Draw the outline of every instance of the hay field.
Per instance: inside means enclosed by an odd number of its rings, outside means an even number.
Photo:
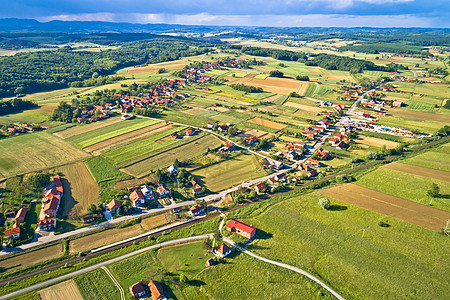
[[[144,232],[140,224],[135,225],[123,228],[115,228],[96,233],[86,236],[70,241],[69,246],[69,250],[71,254],[86,251],[107,245],[118,241],[142,234]]]
[[[80,160],[89,156],[86,152],[80,150],[60,139],[44,132],[38,132],[4,139],[0,141],[0,174],[5,177],[12,176],[23,173],[28,173],[32,171],[52,168],[52,167]]]
[[[248,137],[255,136],[258,138],[268,138],[274,135],[274,134],[259,130],[250,128],[244,128],[244,133],[237,135],[240,137]]]
[[[405,221],[431,230],[438,231],[444,226],[446,221],[450,219],[450,213],[443,211],[407,200],[389,195],[353,184],[347,184],[325,189],[320,191],[321,194],[338,200],[353,205]]]
[[[84,299],[81,294],[76,284],[73,280],[69,280],[63,282],[44,289],[38,292],[39,295],[42,300],[82,300]]]
[[[168,224],[168,220],[172,219],[171,218],[171,212],[165,212],[167,213],[156,214],[142,220],[140,224],[145,231],[149,231],[162,226]]]
[[[274,122],[256,117],[253,118],[246,121],[259,125],[279,130],[283,129],[288,126],[286,125]]]
[[[60,256],[63,252],[63,248],[61,244],[51,246],[47,247],[23,254],[17,255],[10,258],[4,258],[3,256],[0,262],[0,268],[11,269],[19,267],[21,268],[33,265],[46,260]]]
[[[297,92],[302,85],[308,85],[308,83],[299,81],[289,78],[280,78],[268,77],[265,79],[259,79],[255,78],[254,73],[242,78],[233,83],[242,83],[246,85],[251,85],[257,87],[261,87],[264,91],[273,93],[284,94],[288,94],[292,92]]]
[[[283,105],[287,106],[303,110],[304,111],[310,112],[313,113],[320,113],[324,111],[325,109],[318,107],[296,103],[288,101]]]
[[[111,118],[109,119],[93,123],[71,127],[65,130],[54,133],[55,135],[64,139],[80,134],[84,133],[100,128],[113,124],[123,121],[119,118]]]
[[[62,181],[64,192],[60,210],[63,216],[68,216],[73,207],[80,207],[83,213],[87,213],[87,208],[89,204],[97,204],[99,195],[99,189],[91,174],[83,162],[76,162],[76,163],[63,166],[58,168],[57,170],[62,173]]]
[[[243,181],[267,175],[261,167],[256,157],[252,155],[240,155],[232,159],[224,161],[207,167],[196,169],[191,171],[197,181],[206,186],[210,191],[217,192],[237,184],[241,184]]]
[[[173,127],[171,125],[167,125],[163,122],[159,122],[159,123],[152,125],[124,134],[114,137],[84,148],[85,151],[90,152],[95,155],[98,155],[105,152],[110,150],[130,143],[140,139],[145,138],[166,130],[167,130]]]
[[[360,135],[356,141],[357,143],[361,145],[365,145],[369,147],[372,146],[377,147],[381,147],[385,145],[387,149],[392,149],[397,147],[399,143],[392,141],[386,140],[372,137],[364,136]]]
[[[401,161],[404,163],[423,167],[450,172],[450,152],[448,152],[450,147],[442,147],[423,153],[415,156]],[[441,153],[440,149],[443,149]]]
[[[409,174],[422,176],[435,179],[437,180],[450,182],[450,172],[446,171],[432,169],[424,167],[416,166],[399,162],[396,162],[385,165],[381,167],[384,168]]]

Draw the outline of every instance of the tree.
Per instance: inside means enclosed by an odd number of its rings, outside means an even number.
[[[435,183],[433,183],[430,188],[431,189],[428,189],[426,193],[431,199],[429,205],[431,205],[433,199],[439,196],[440,191],[440,187]]]
[[[91,204],[87,207],[87,211],[91,214],[95,214],[97,211],[97,206],[95,204]]]
[[[77,220],[81,217],[82,211],[81,213],[81,208],[78,206],[76,206],[72,208],[68,216],[70,220]]]
[[[270,71],[269,76],[272,77],[277,77],[281,78],[284,77],[284,73],[280,71],[276,70],[272,70],[274,71]]]
[[[210,251],[212,248],[212,242],[210,238],[208,237],[206,238],[205,239],[203,243],[203,248],[208,251]]]
[[[378,155],[374,152],[370,151],[365,154],[365,159],[368,160],[374,160],[378,158]]]
[[[329,199],[326,197],[322,197],[319,199],[319,203],[318,203],[320,207],[324,209],[328,209],[330,208],[330,204],[331,204]]]
[[[214,238],[216,241],[217,242],[221,241],[222,239],[222,235],[218,229],[215,233],[214,231]]]
[[[181,273],[180,278],[180,282],[184,283],[188,283],[189,280],[187,276],[183,273]]]

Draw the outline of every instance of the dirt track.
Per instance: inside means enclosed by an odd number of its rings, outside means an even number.
[[[446,221],[450,219],[450,213],[403,199],[352,184],[346,184],[330,188],[320,191],[321,194],[341,201],[350,204],[379,213],[386,215],[435,231],[440,231],[445,225]]]

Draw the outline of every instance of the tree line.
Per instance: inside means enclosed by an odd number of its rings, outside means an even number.
[[[0,102],[0,115],[3,115],[17,112],[22,110],[34,108],[39,107],[34,102],[26,100],[23,100],[19,98],[13,98],[15,99]]]
[[[237,84],[230,84],[229,86],[234,89],[239,91],[243,91],[249,93],[258,93],[263,92],[263,90],[262,88],[248,85],[244,85],[244,84],[239,83]]]

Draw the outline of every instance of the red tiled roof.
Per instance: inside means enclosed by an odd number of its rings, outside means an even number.
[[[160,299],[158,298],[164,297],[164,293],[163,289],[161,285],[158,281],[152,281],[154,280],[150,281],[149,286],[152,295],[152,299],[155,300]]]
[[[17,213],[15,218],[18,223],[24,222],[26,216],[28,212],[28,209],[26,208],[21,208]]]
[[[121,207],[121,205],[120,201],[116,200],[112,200],[108,205],[108,208],[111,210],[117,209],[117,208]]]
[[[216,252],[217,252],[222,255],[223,255],[229,251],[233,249],[231,248],[225,244],[223,243],[215,248]]]
[[[240,229],[239,230],[247,233],[250,234],[254,231],[252,230],[256,230],[256,228],[252,226],[239,221],[234,219],[231,219],[226,227],[231,229],[234,228]]]
[[[14,224],[13,228],[7,229],[5,231],[5,236],[8,237],[12,236],[16,234],[19,234],[20,232],[20,227],[17,223],[15,224]]]
[[[130,196],[130,200],[133,202],[135,202],[140,199],[145,199],[145,198],[141,191],[134,191]]]

